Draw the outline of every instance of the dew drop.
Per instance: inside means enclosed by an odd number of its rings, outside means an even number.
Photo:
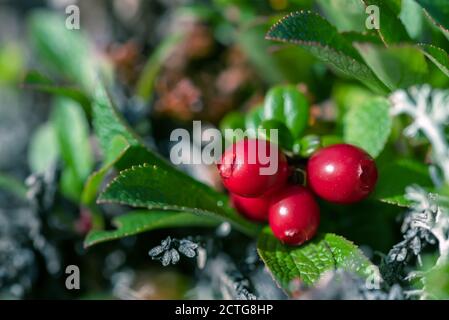
[[[218,200],[216,204],[218,207],[222,207],[224,205],[223,201],[219,200],[219,202]]]

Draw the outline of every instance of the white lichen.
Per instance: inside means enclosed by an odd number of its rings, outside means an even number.
[[[389,97],[392,104],[391,115],[406,115],[411,117],[412,122],[404,131],[404,135],[408,137],[415,137],[419,134],[425,135],[431,146],[431,157],[432,163],[429,168],[429,174],[436,188],[449,184],[449,144],[445,135],[445,131],[449,122],[449,90],[433,89],[430,85],[414,86],[408,90],[398,90]],[[402,231],[405,239],[391,251],[395,253],[404,246],[406,255],[410,251],[416,255],[420,264],[420,253],[424,243],[437,244],[439,256],[434,267],[425,272],[415,271],[409,273],[405,280],[421,279],[424,285],[426,274],[435,268],[449,262],[449,203],[447,198],[439,194],[431,192],[417,185],[413,185],[406,188],[405,195],[412,205],[404,220]],[[404,292],[407,298],[415,297],[422,299],[428,299],[428,294],[424,288],[420,290],[412,290]]]
[[[411,117],[414,121],[404,130],[404,134],[409,137],[414,137],[420,132],[426,136],[432,147],[432,156],[433,164],[440,169],[445,182],[449,184],[449,145],[445,137],[444,130],[449,122],[449,90],[432,89],[430,85],[414,86],[408,90],[399,90],[393,93],[390,97],[392,104],[392,110],[391,112],[393,116],[405,114]],[[431,175],[436,183],[439,183],[434,170]]]
[[[449,215],[446,208],[439,205],[440,196],[434,193],[430,193],[418,186],[411,186],[406,188],[406,198],[413,203],[412,209],[409,214],[411,221],[411,226],[415,228],[421,228],[429,231],[434,236],[438,243],[439,256],[436,265],[439,265],[449,261]]]

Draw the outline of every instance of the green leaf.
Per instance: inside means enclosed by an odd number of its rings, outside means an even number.
[[[250,235],[254,235],[257,231],[257,227],[239,216],[235,211],[228,206],[228,198],[224,195],[199,182],[182,172],[176,169],[158,155],[145,148],[141,140],[129,127],[115,109],[104,87],[100,85],[97,87],[93,106],[93,117],[95,130],[104,153],[107,154],[111,147],[111,142],[113,138],[120,134],[131,147],[116,161],[115,166],[120,169],[124,169],[130,164],[140,163],[145,165],[125,170],[117,177],[99,197],[99,202],[114,202],[134,206],[167,210],[171,209],[192,212],[207,212],[213,215],[218,215],[234,223],[236,227]],[[172,186],[184,186],[181,193]]]
[[[389,89],[393,91],[399,88],[406,88],[418,84],[423,83],[428,72],[427,64],[424,56],[420,50],[414,46],[408,45],[392,46],[385,48],[365,43],[359,43],[354,45],[356,46],[366,62],[377,76]]]
[[[376,96],[372,92],[361,86],[347,83],[338,83],[333,87],[332,98],[336,102],[337,108],[337,125],[341,127],[345,115],[352,107],[357,106],[363,104],[367,100]]]
[[[100,186],[105,176],[114,166],[125,154],[129,150],[130,146],[124,137],[118,134],[111,142],[111,145],[108,153],[105,158],[104,163],[100,169],[90,175],[84,187],[82,195],[81,200],[83,204],[88,205],[92,204],[95,200]]]
[[[162,68],[163,64],[166,60],[172,53],[178,44],[182,41],[184,37],[179,34],[174,34],[166,38],[156,49],[149,58],[145,65],[137,83],[136,88],[136,94],[140,97],[145,101],[149,101],[153,94],[156,78]]]
[[[274,119],[264,120],[260,125],[258,129],[258,137],[262,138],[262,139],[270,141],[279,145],[282,149],[287,150],[291,150],[293,145],[293,138],[290,130],[286,127],[284,123],[278,120]],[[271,137],[271,130],[277,130],[277,135],[276,139],[272,139],[275,137]]]
[[[118,136],[122,136],[130,146],[126,153],[116,162],[115,166],[120,170],[122,170],[131,166],[144,163],[152,165],[156,165],[175,174],[183,174],[175,168],[158,154],[153,152],[147,148],[142,140],[130,127],[126,122],[121,114],[117,111],[110,98],[106,89],[103,84],[99,84],[96,88],[93,103],[93,126],[104,155],[110,154],[111,142]]]
[[[101,148],[104,153],[107,154],[110,147],[110,144],[113,138],[119,135],[123,136],[130,145],[139,145],[140,143],[139,139],[113,105],[103,84],[96,85],[93,103],[93,126],[97,137],[98,137]]]
[[[341,269],[358,274],[361,276],[366,276],[372,264],[354,244],[340,236],[333,234],[324,234],[318,235],[311,241],[303,245],[294,247],[285,245],[275,238],[270,229],[267,226],[261,233],[258,240],[258,253],[280,286],[287,290],[291,282],[296,279],[300,279],[305,285],[313,285],[325,272],[337,269]]]
[[[0,50],[0,84],[11,84],[16,85],[20,82],[20,77],[22,76],[25,65],[26,58],[26,51],[18,43],[14,42],[10,42],[4,41]]]
[[[367,33],[361,33],[349,31],[350,32],[342,32],[341,34],[346,40],[352,44],[355,42],[365,42],[378,45],[383,45],[383,41],[379,38],[377,34]]]
[[[345,38],[327,21],[315,13],[302,11],[288,15],[282,19],[271,28],[267,34],[266,39],[295,44],[300,46],[315,56],[331,66],[335,70],[360,81],[378,92],[385,92],[385,87],[368,67],[362,59],[359,54]]]
[[[61,174],[60,183],[59,188],[64,196],[74,202],[79,202],[82,192],[83,185],[83,181],[81,181],[72,167],[65,167]]]
[[[73,184],[73,189],[78,190],[72,194],[81,193],[82,187],[85,181],[89,175],[93,167],[93,158],[89,138],[89,126],[83,110],[80,105],[71,100],[64,98],[60,98],[55,101],[52,117],[52,120],[56,133],[62,158],[64,160],[65,166],[70,172],[70,180]]]
[[[342,138],[342,137],[335,135],[323,135],[325,136],[321,136],[321,146],[325,148],[326,147],[337,144],[340,144],[344,142]]]
[[[419,47],[426,57],[434,63],[445,75],[449,77],[449,57],[448,53],[444,50],[440,48],[430,44],[418,44]]]
[[[397,218],[404,210],[404,208],[386,203],[380,201],[376,199],[367,199],[355,204],[342,206],[321,201],[320,206],[321,213],[320,229],[332,233],[340,235],[357,243],[370,247],[373,251],[388,252],[393,245],[397,243]]]
[[[426,294],[430,295],[430,299],[445,300],[449,300],[449,262],[444,263],[436,266],[425,272],[423,280],[424,284],[424,290]]]
[[[307,135],[299,139],[297,139],[293,145],[293,153],[300,156],[304,158],[308,158],[319,149],[322,147],[322,142],[320,137],[315,135]]]
[[[264,120],[277,120],[285,124],[285,125],[290,131],[293,138],[298,138],[306,128],[309,120],[309,104],[306,97],[296,88],[293,86],[290,85],[286,86],[278,86],[270,89],[265,98],[264,109]]]
[[[410,159],[401,159],[379,168],[379,175],[377,185],[372,197],[386,203],[392,204],[404,207],[410,206],[410,202],[404,197],[406,187],[415,184],[417,184],[423,187],[432,187],[432,182],[429,176],[428,169],[424,164]]]
[[[180,172],[176,174],[156,165],[150,165],[146,164],[142,166],[135,166],[130,169],[122,171],[117,178],[112,181],[98,199],[98,203],[117,203],[134,207],[139,207],[151,209],[173,210],[207,215],[231,222],[236,228],[245,233],[252,236],[257,233],[258,227],[238,215],[229,205],[228,197],[221,193],[217,192],[205,185]],[[173,188],[177,186],[180,188]]]
[[[58,141],[54,127],[51,122],[47,122],[39,127],[34,134],[31,139],[30,144],[28,151],[28,161],[30,168],[33,173],[42,173],[52,165],[58,160],[60,154]]]
[[[264,35],[268,27],[264,24],[260,24],[251,23],[249,27],[241,28],[237,34],[236,41],[239,47],[248,58],[249,62],[253,65],[261,76],[270,84],[275,84],[284,81],[285,77],[279,68],[276,57],[269,53],[269,43],[264,40]]]
[[[248,129],[248,133],[252,133],[252,137],[256,137],[257,135],[257,131],[264,117],[264,111],[263,104],[262,106],[258,106],[253,108],[251,111],[246,114],[245,119],[245,125],[247,131]]]
[[[333,25],[335,25],[340,32],[347,31],[352,31],[361,32],[365,31],[365,21],[366,19],[365,8],[360,0],[318,0],[317,2],[322,10],[324,11],[325,15]]]
[[[115,230],[95,230],[90,232],[87,236],[84,242],[84,247],[89,247],[99,243],[118,239],[157,229],[166,228],[189,227],[213,227],[217,225],[217,221],[208,217],[195,215],[190,213],[163,211],[149,211],[142,210],[138,211],[133,211],[115,218],[112,224],[118,228]]]
[[[231,144],[240,139],[243,138],[243,132],[245,128],[245,119],[242,113],[237,111],[233,111],[226,114],[220,122],[220,130],[226,140],[226,143]],[[233,133],[230,137],[229,130],[232,130]],[[240,131],[242,134],[242,136],[239,135]]]
[[[410,37],[414,39],[418,39],[422,36],[424,29],[424,13],[421,7],[417,4],[415,0],[402,0],[402,5],[401,12],[399,16],[400,19],[404,25]]]
[[[411,40],[410,39],[407,32],[404,26],[398,18],[399,13],[397,9],[401,9],[393,5],[391,0],[362,0],[366,7],[374,5],[379,9],[379,17],[380,27],[377,31],[379,35],[382,40],[387,46],[393,44]]]
[[[308,42],[315,42],[324,46],[329,46],[336,50],[341,52],[353,58],[359,57],[356,51],[338,32],[336,28],[332,26],[329,22],[317,14],[309,11],[301,11],[285,16],[270,29],[267,34],[267,38],[271,40],[275,40],[283,42],[287,42],[307,45]]]
[[[344,122],[344,142],[358,146],[366,151],[373,157],[377,157],[383,149],[391,132],[392,122],[389,112],[390,103],[386,99],[382,98],[375,98],[366,101],[364,104],[352,107],[350,111],[346,114]]]
[[[95,82],[96,70],[93,57],[90,53],[88,40],[80,30],[69,30],[65,24],[65,16],[49,11],[37,10],[31,14],[28,21],[29,37],[34,49],[42,62],[55,73],[63,76],[73,82],[80,85],[86,90],[90,90]]]
[[[416,0],[416,2],[422,6],[439,26],[447,32],[449,29],[449,2],[445,0]]]
[[[0,172],[0,189],[7,191],[17,196],[22,199],[26,199],[27,189],[27,188],[22,182],[11,176]]]
[[[243,114],[237,111],[233,111],[226,114],[220,122],[220,126],[219,127],[223,134],[226,129],[233,129],[231,130],[240,129],[244,129],[245,125],[244,117]]]
[[[26,74],[24,79],[21,85],[26,89],[36,90],[47,93],[64,97],[72,99],[82,105],[86,113],[90,115],[91,109],[91,104],[90,97],[81,90],[75,87],[65,86],[56,85],[52,80],[45,76],[35,71],[31,71]]]

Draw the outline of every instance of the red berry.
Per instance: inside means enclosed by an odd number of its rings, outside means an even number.
[[[269,224],[276,238],[285,243],[291,245],[299,245],[311,239],[316,233],[319,225],[320,217],[319,208],[312,193],[304,187],[295,185],[287,187],[274,196],[269,207]]]
[[[286,183],[289,173],[288,164],[285,156],[276,145],[272,144],[268,141],[255,139],[243,139],[235,144],[225,151],[218,166],[219,171],[224,185],[230,192],[240,196],[254,198],[280,188]]]
[[[260,198],[248,198],[242,197],[231,193],[231,200],[233,205],[237,211],[250,220],[256,221],[263,222],[268,220],[268,216],[269,198],[264,196]]]
[[[337,144],[322,149],[317,152],[309,159],[307,167],[307,178],[309,187],[320,197],[330,202],[345,204],[357,202],[367,197],[374,189],[377,179],[377,170],[374,160],[363,150],[357,147],[346,144]]]

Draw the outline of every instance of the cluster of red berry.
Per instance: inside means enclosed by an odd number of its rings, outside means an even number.
[[[299,245],[312,238],[316,233],[319,225],[320,215],[319,207],[313,194],[317,195],[326,201],[342,204],[348,204],[360,201],[368,196],[374,189],[377,179],[377,169],[374,161],[366,152],[359,148],[348,144],[338,144],[323,148],[314,153],[308,160],[306,168],[307,187],[293,184],[288,181],[293,171],[287,162],[287,158],[280,149],[265,141],[265,148],[268,152],[267,157],[271,159],[271,152],[277,152],[278,163],[276,172],[271,175],[261,175],[261,168],[266,167],[257,157],[251,156],[256,161],[249,161],[251,152],[257,149],[262,140],[252,139],[243,139],[227,149],[223,155],[218,167],[223,183],[230,193],[233,205],[240,213],[249,219],[256,221],[268,221],[274,235],[284,243],[292,245]]]

